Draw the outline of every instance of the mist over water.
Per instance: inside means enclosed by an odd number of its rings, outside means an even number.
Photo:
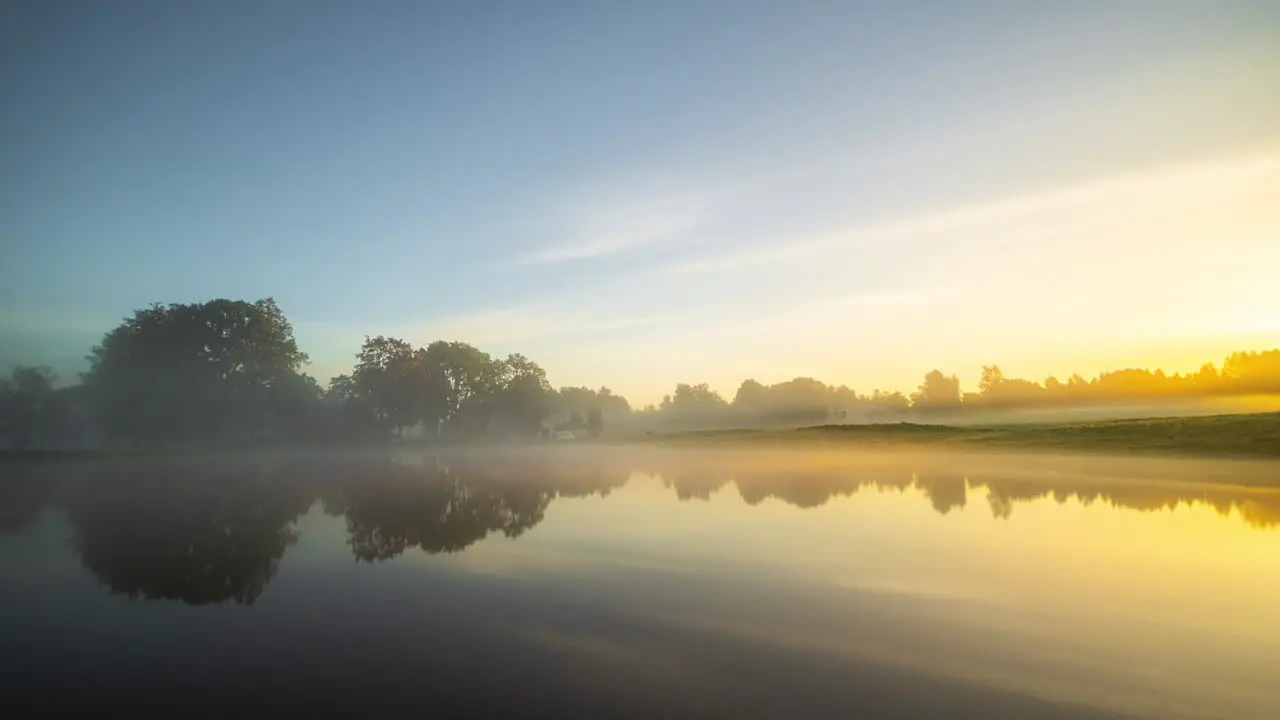
[[[791,449],[722,451],[593,446],[441,451],[278,452],[209,459],[150,458],[19,466],[0,487],[0,624],[4,714],[117,707],[220,714],[289,709],[433,710],[456,716],[494,713],[651,716],[665,712],[719,717],[956,715],[978,717],[1275,717],[1274,669],[1279,665],[1280,490],[1269,488],[1278,466],[1264,461],[1174,461],[1019,455],[862,453]]]

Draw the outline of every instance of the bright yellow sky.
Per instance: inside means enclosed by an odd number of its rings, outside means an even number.
[[[640,324],[621,338],[558,348],[551,342],[538,350],[556,380],[608,384],[641,403],[659,398],[676,380],[707,381],[729,396],[745,376],[771,382],[805,374],[865,391],[878,387],[911,390],[932,367],[956,373],[972,388],[982,364],[999,363],[1007,374],[1038,379],[1137,366],[1186,372],[1235,350],[1280,346],[1280,162],[1275,147],[1165,166],[885,223],[854,227],[741,256],[723,255],[714,263],[668,268],[646,280],[656,289],[667,283],[715,282],[724,272],[752,275],[763,283],[806,282],[820,289],[794,300],[701,316],[693,307],[687,316]],[[839,285],[841,270],[870,262],[913,268],[892,290],[863,291]]]

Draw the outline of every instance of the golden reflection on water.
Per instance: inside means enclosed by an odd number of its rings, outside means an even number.
[[[907,666],[954,679],[1157,717],[1279,717],[1280,701],[1272,690],[1280,662],[1280,533],[1275,522],[1280,493],[1273,489],[1165,480],[1146,472],[1097,477],[1062,475],[1052,465],[1015,475],[1000,467],[969,474],[909,470],[911,463],[849,473],[818,466],[788,473],[758,468],[707,475],[681,467],[678,472],[636,473],[626,486],[609,494],[554,503],[542,528],[516,543],[488,542],[457,558],[461,570],[521,578],[581,577],[621,567],[655,574],[665,582],[698,585],[716,577],[752,577],[755,585],[793,589],[768,603],[754,604],[749,593],[709,614],[691,613],[659,591],[611,600],[633,603],[658,620],[697,633],[748,638],[767,647],[804,649],[844,657]]]
[[[281,574],[322,572],[341,584],[381,582],[383,567],[449,574],[491,582],[500,594],[537,588],[550,603],[581,603],[613,613],[617,622],[602,629],[556,625],[545,619],[509,629],[510,637],[560,653],[581,654],[602,672],[651,674],[667,684],[690,646],[731,642],[765,658],[793,652],[847,663],[897,667],[966,683],[1152,717],[1280,717],[1280,695],[1274,691],[1280,659],[1280,497],[1275,464],[1031,456],[852,455],[847,453],[640,451],[598,448],[429,456],[363,456],[304,463],[277,461],[209,466],[157,463],[40,472],[3,486],[1,558],[10,574],[67,572],[52,545],[115,595],[193,604],[258,602]],[[642,648],[615,633],[620,624],[668,634],[673,642]],[[39,562],[18,562],[40,543]]]

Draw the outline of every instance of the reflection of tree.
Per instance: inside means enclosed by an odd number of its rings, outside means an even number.
[[[1009,518],[1015,504],[1051,497],[1061,505],[1073,499],[1086,506],[1099,501],[1118,508],[1146,512],[1171,511],[1183,506],[1206,505],[1225,517],[1235,511],[1247,525],[1261,529],[1280,526],[1280,495],[1264,492],[1260,493],[1241,488],[1203,486],[1192,488],[1186,486],[1151,483],[1126,484],[1120,481],[1100,485],[1095,482],[1055,479],[1051,482],[995,477],[970,478],[975,485],[985,485],[994,518]]]
[[[811,508],[823,505],[836,495],[850,495],[858,490],[863,483],[859,477],[846,471],[827,469],[810,469],[791,471],[744,471],[735,473],[735,481],[742,497],[748,504],[755,505],[769,497],[774,497],[802,508]]]
[[[1280,493],[1221,485],[1196,485],[1108,477],[1104,482],[1083,470],[1078,477],[1057,475],[1049,477],[1015,476],[1012,470],[970,472],[963,460],[955,460],[954,470],[933,462],[914,474],[905,463],[868,463],[820,458],[807,468],[802,454],[773,460],[746,455],[706,457],[674,455],[648,461],[645,472],[660,475],[680,500],[707,499],[732,477],[744,501],[753,506],[772,496],[803,509],[820,506],[839,496],[850,496],[866,484],[881,491],[919,489],[937,512],[944,514],[966,506],[968,488],[984,487],[993,518],[1009,519],[1018,504],[1051,497],[1059,504],[1074,500],[1085,506],[1099,501],[1120,508],[1141,511],[1171,510],[1181,506],[1208,505],[1224,516],[1235,512],[1245,523],[1258,528],[1280,527]]]
[[[545,467],[540,473],[552,484],[558,497],[583,497],[594,495],[606,496],[613,490],[626,484],[631,476],[631,466],[613,459],[600,457],[576,463],[564,463],[560,466]]]
[[[963,475],[942,475],[934,473],[923,473],[917,475],[916,484],[925,494],[929,498],[934,509],[941,514],[945,514],[954,508],[963,508],[966,503],[966,481]]]
[[[358,484],[347,488],[346,515],[350,544],[357,559],[371,562],[391,559],[411,547],[417,547],[431,554],[460,551],[492,532],[500,532],[509,537],[518,536],[541,521],[551,496],[541,492],[522,491],[502,494],[470,487],[457,480],[433,473],[416,478],[417,482],[388,484]]]
[[[433,466],[388,465],[375,472],[363,471],[360,476],[342,484],[342,506],[346,515],[350,546],[358,560],[373,562],[391,559],[414,546],[430,554],[458,552],[496,531],[514,539],[542,521],[547,508],[556,496],[573,497],[606,492],[625,483],[629,476],[627,466],[590,457],[549,463],[544,456],[514,459],[462,457],[444,460]]]
[[[689,472],[677,474],[663,474],[663,482],[665,486],[674,489],[679,500],[710,500],[711,496],[727,484],[731,479],[728,475],[708,472]]]
[[[1276,528],[1280,526],[1280,503],[1269,505],[1264,505],[1254,500],[1246,500],[1236,506],[1242,520],[1251,526],[1262,529]]]
[[[1013,504],[1012,500],[989,488],[987,498],[993,517],[999,519],[1007,519],[1012,516]]]
[[[359,560],[374,562],[393,558],[414,547],[430,554],[459,552],[493,533],[516,538],[541,522],[554,499],[603,494],[626,483],[635,467],[662,478],[681,500],[706,497],[732,480],[746,504],[755,505],[771,497],[801,508],[814,508],[863,488],[923,494],[939,514],[966,507],[968,488],[983,489],[993,517],[1012,518],[1018,505],[1051,497],[1057,502],[1100,503],[1149,513],[1202,504],[1258,528],[1280,528],[1280,492],[1227,485],[1209,485],[1104,477],[1084,471],[1067,475],[948,461],[875,462],[795,455],[659,455],[641,458],[603,452],[489,453],[434,457],[422,465],[405,464],[380,451],[373,457],[352,455],[349,462],[289,463],[269,471],[228,464],[206,466],[148,462],[46,474],[30,473],[0,481],[0,533],[21,531],[50,503],[64,498],[83,565],[114,592],[147,599],[167,599],[196,604],[232,601],[251,604],[264,590],[294,537],[292,522],[319,497],[329,515],[345,517],[352,554]]]
[[[37,519],[46,507],[53,503],[57,492],[57,477],[41,467],[11,467],[7,477],[0,481],[0,536],[15,535],[23,531]]]
[[[177,600],[191,604],[226,602],[251,603],[264,591],[287,547],[296,539],[290,523],[312,503],[312,497],[284,478],[271,478],[232,468],[219,473],[193,472],[188,468],[149,465],[103,473],[86,486],[71,508],[77,549],[85,567],[114,592],[137,598]]]

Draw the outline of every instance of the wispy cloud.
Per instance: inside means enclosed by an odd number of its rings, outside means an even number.
[[[602,258],[679,239],[708,221],[712,202],[732,189],[727,187],[693,187],[663,192],[628,190],[624,192],[593,191],[567,199],[554,225],[554,234],[565,239],[518,256],[517,263],[523,265],[552,264]]]
[[[643,239],[632,236],[607,239],[601,239],[574,244],[559,245],[530,253],[519,258],[519,263],[524,265],[562,263],[599,257],[623,252],[643,244]]]
[[[730,249],[670,265],[661,269],[661,273],[698,274],[819,257],[839,251],[871,249],[898,241],[998,225],[1050,212],[1058,212],[1155,192],[1181,192],[1212,188],[1225,181],[1274,175],[1280,165],[1280,155],[1270,151],[1243,158],[1199,162],[1090,181],[1046,192],[1017,196],[884,223],[847,228],[819,235],[741,249]]]
[[[912,306],[925,305],[956,296],[960,293],[960,289],[954,285],[944,287],[925,287],[877,292],[851,294],[828,299],[814,301],[814,305],[838,307],[867,307]]]
[[[457,339],[478,344],[496,343],[567,336],[588,333],[599,333],[648,325],[661,321],[657,316],[616,316],[596,315],[555,306],[529,306],[494,310],[431,321],[411,329],[410,334],[415,337]]]
[[[597,205],[574,208],[565,224],[565,233],[575,239],[568,242],[536,250],[518,258],[520,264],[548,264],[578,261],[613,255],[676,239],[696,228],[705,217],[706,211],[705,204],[698,195],[690,195],[622,205]]]

